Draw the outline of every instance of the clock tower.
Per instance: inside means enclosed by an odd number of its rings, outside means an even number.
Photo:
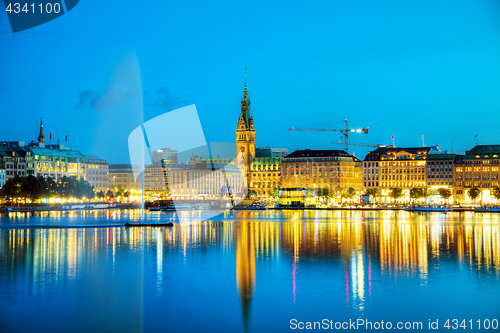
[[[250,99],[248,98],[246,80],[246,72],[245,74],[245,80],[244,93],[241,102],[241,110],[236,131],[236,143],[237,149],[236,153],[237,159],[237,166],[240,170],[245,172],[248,186],[250,185],[250,166],[255,155],[255,130],[253,120],[250,110]]]

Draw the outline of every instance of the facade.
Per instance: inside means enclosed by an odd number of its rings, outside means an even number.
[[[0,169],[0,189],[5,185],[6,181],[6,170],[4,169]]]
[[[270,192],[275,188],[279,188],[281,183],[281,163],[284,158],[278,157],[257,157],[252,159],[252,162],[250,168],[250,176],[249,191],[253,191],[258,196],[268,197],[271,193]]]
[[[247,93],[246,76],[245,78],[244,93],[241,102],[241,110],[237,125],[236,134],[236,144],[237,148],[236,155],[236,165],[244,175],[244,180],[250,194],[254,194],[260,197],[269,197],[273,189],[280,186],[281,174],[281,162],[283,158],[274,154],[282,155],[288,149],[284,148],[256,148],[256,144],[255,137],[256,133],[253,118],[250,112],[250,100]]]
[[[180,199],[219,199],[222,194],[229,192],[236,196],[243,196],[243,183],[239,169],[232,165],[216,163],[211,163],[204,161],[195,164],[194,157],[189,165],[176,165],[174,166],[163,163],[156,163],[147,167],[144,174],[144,188],[145,194],[148,199],[157,199],[166,197],[170,197]]]
[[[153,152],[153,164],[158,162],[163,161],[164,164],[173,165],[177,165],[178,163],[178,151],[176,150],[172,150],[169,148],[163,148],[161,149]]]
[[[428,200],[432,203],[438,202],[439,203],[445,203],[438,190],[441,188],[449,189],[452,194],[449,202],[453,202],[454,198],[453,194],[454,192],[454,162],[457,155],[455,154],[434,154],[430,153],[427,155],[426,166],[427,166],[426,170],[427,188]]]
[[[109,186],[109,181],[108,172],[109,166],[106,160],[97,157],[92,155],[84,155],[85,161],[86,166],[85,167],[86,173],[85,178],[90,185],[94,187],[94,191],[104,191],[108,190]]]
[[[0,142],[0,169],[5,169],[5,174],[6,180],[13,178],[17,175],[23,177],[30,175],[35,175],[34,165],[32,152],[28,150],[24,147],[24,142],[20,141],[21,142]]]
[[[426,168],[426,162],[430,148],[431,147],[405,148],[382,147],[368,153],[363,162],[363,183],[364,189],[377,188],[381,191],[380,196],[387,196],[391,188],[403,188],[406,199],[409,199],[409,190],[413,188],[421,188],[427,186]]]
[[[454,154],[428,154],[426,162],[426,173],[427,185],[428,187],[445,188],[453,188],[453,174],[455,157],[458,155]]]
[[[500,145],[478,145],[464,154],[466,155],[457,155],[455,159],[454,176],[455,181],[453,194],[456,203],[472,203],[466,192],[472,188],[476,188],[480,189],[480,197],[476,201],[484,204],[497,201],[493,197],[491,191],[495,188],[499,187],[499,176],[500,178],[499,167]]]
[[[142,192],[142,184],[139,180],[135,180],[132,166],[129,164],[112,164],[108,166],[108,175],[109,189],[114,192],[120,188],[134,195]]]
[[[78,179],[86,179],[85,157],[78,151],[65,148],[63,149],[31,146],[26,148],[33,156],[34,170],[35,176],[51,177],[56,181],[65,176],[68,177],[74,177]]]
[[[353,188],[359,196],[362,192],[363,188],[362,181],[363,169],[362,162],[354,156],[348,154],[342,150],[314,150],[307,149],[303,150],[298,150],[284,157],[281,166],[282,171],[281,184],[282,188],[302,188],[311,190],[315,190],[319,188],[328,188],[334,196],[340,196],[349,188]]]

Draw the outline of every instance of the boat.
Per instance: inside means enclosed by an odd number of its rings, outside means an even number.
[[[500,206],[481,206],[479,207],[474,207],[474,212],[478,212],[495,213],[500,213]]]
[[[125,223],[124,227],[156,227],[169,226],[173,226],[173,222],[169,222],[165,223],[137,223],[139,224],[131,223]]]
[[[237,205],[232,207],[233,210],[267,210],[268,208],[264,205]]]
[[[197,210],[208,210],[210,209],[210,205],[208,204],[197,204],[193,205],[192,209]]]
[[[452,210],[451,206],[443,205],[412,205],[411,206],[407,206],[404,210],[410,211],[429,212],[448,212]]]
[[[161,207],[155,206],[151,206],[153,207],[149,207],[149,211],[161,211]]]
[[[161,211],[166,212],[167,212],[186,211],[196,209],[195,206],[193,206],[189,204],[173,204],[165,206],[164,206],[160,208]]]

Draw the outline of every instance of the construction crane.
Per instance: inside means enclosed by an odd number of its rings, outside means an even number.
[[[288,129],[288,131],[332,131],[341,132],[342,134],[342,140],[340,144],[344,144],[345,149],[344,149],[348,154],[349,152],[349,146],[352,145],[358,145],[362,146],[365,145],[369,145],[367,144],[366,144],[349,143],[349,133],[354,133],[352,132],[368,134],[368,127],[360,129],[349,129],[347,119],[346,119],[342,122],[345,122],[345,129],[339,129],[317,128],[313,128],[309,127],[297,128],[293,127]],[[334,143],[339,143],[337,142],[331,142]]]
[[[351,146],[371,147],[375,148],[386,147],[392,147],[392,145],[388,146],[387,145],[377,144],[363,143],[349,142],[348,145]],[[331,144],[344,144],[343,142],[339,141],[332,141]]]

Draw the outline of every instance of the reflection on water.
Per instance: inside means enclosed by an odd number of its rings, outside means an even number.
[[[181,223],[169,228],[38,228],[26,229],[0,228],[0,311],[8,309],[13,316],[23,309],[10,305],[29,306],[34,302],[60,302],[84,312],[88,310],[81,302],[78,290],[85,286],[92,307],[104,314],[94,323],[103,329],[102,322],[104,315],[109,316],[107,329],[116,329],[115,320],[124,321],[123,330],[146,329],[142,304],[171,297],[171,281],[190,275],[216,277],[215,281],[229,276],[235,283],[235,289],[229,285],[216,288],[211,295],[196,294],[200,299],[219,294],[238,294],[240,314],[210,313],[211,309],[204,308],[212,317],[241,316],[239,327],[233,321],[228,330],[252,330],[258,327],[259,316],[264,316],[262,306],[253,307],[253,297],[259,297],[259,286],[272,285],[272,277],[282,281],[276,295],[262,295],[261,298],[279,297],[283,303],[290,303],[283,310],[285,318],[300,303],[302,295],[307,300],[321,300],[320,290],[315,291],[307,282],[314,281],[325,288],[333,281],[342,286],[343,294],[335,299],[335,306],[342,306],[355,315],[363,315],[370,306],[372,294],[388,293],[387,281],[418,281],[412,288],[427,288],[428,282],[445,283],[450,281],[434,281],[432,277],[443,272],[467,276],[466,282],[481,282],[481,273],[498,280],[500,265],[500,223],[496,215],[435,214],[431,215],[387,212],[257,212],[227,213],[217,221]],[[25,224],[33,218],[49,223],[95,218],[94,223],[122,221],[124,216],[133,221],[136,212],[124,213],[74,213],[66,215],[45,213],[38,216],[8,215],[12,224]],[[337,279],[317,277],[333,267],[339,272]],[[143,285],[152,283],[154,278],[155,295],[151,296]],[[0,323],[11,329],[10,319],[4,315]],[[265,268],[283,269],[283,275],[268,272]],[[213,260],[218,267],[206,267],[204,260]],[[167,300],[178,305],[191,299]],[[186,283],[176,283],[175,288],[188,287]],[[154,265],[154,275],[145,268]],[[308,294],[300,293],[300,287],[309,290]],[[230,258],[231,263],[221,262],[222,258]],[[40,303],[31,309],[41,310]],[[263,274],[259,277],[259,267],[263,267]],[[44,295],[59,295],[53,299]],[[7,225],[3,216],[2,227]],[[123,317],[128,313],[129,322]]]

